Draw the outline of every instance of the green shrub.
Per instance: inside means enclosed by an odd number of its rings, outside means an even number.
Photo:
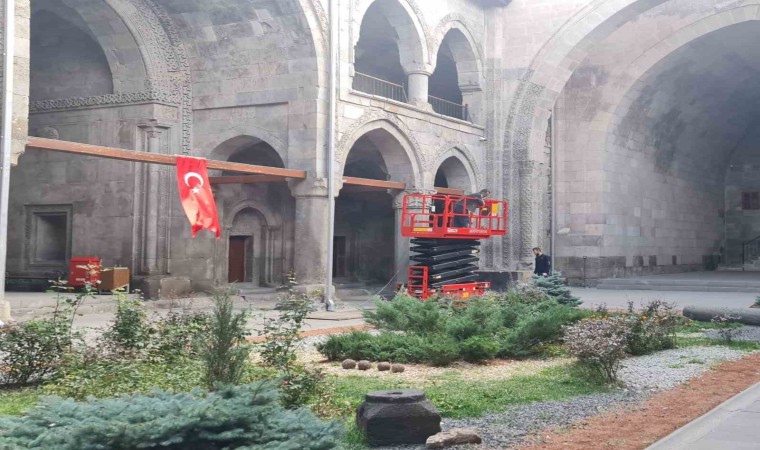
[[[631,317],[619,316],[612,316],[604,318],[592,318],[581,321],[565,328],[565,341],[570,352],[579,359],[581,363],[595,370],[610,382],[616,381],[620,361],[625,357],[625,353],[631,333]]]
[[[388,361],[402,363],[426,363],[434,365],[446,365],[459,359],[459,343],[452,338],[442,334],[421,336],[406,334],[384,332],[377,335],[372,335],[366,332],[355,331],[347,334],[332,335],[323,343],[317,344],[317,350],[327,358],[333,361],[345,359],[380,361]]]
[[[280,388],[282,395],[281,402],[285,408],[292,409],[307,405],[320,398],[324,390],[324,372],[318,368],[308,368],[301,365],[294,365],[289,367],[287,371],[280,381]]]
[[[247,313],[243,312],[234,313],[230,292],[224,291],[218,291],[214,293],[214,307],[208,341],[202,344],[201,356],[205,365],[204,379],[210,388],[219,383],[228,384],[235,384],[240,382],[245,372],[250,350],[245,342]]]
[[[72,325],[79,307],[89,298],[93,297],[94,289],[88,284],[82,292],[73,296],[64,296],[61,291],[65,288],[65,283],[55,282],[54,286],[58,291],[55,297],[56,305],[51,318],[34,320],[19,324],[5,324],[0,327],[0,369],[0,385],[22,385],[40,382],[55,374],[67,355],[81,339],[80,334],[72,332]]]
[[[646,304],[640,313],[634,313],[633,302],[629,302],[628,309],[628,315],[632,325],[627,351],[633,355],[642,355],[676,347],[676,333],[683,320],[675,311],[675,305],[658,300],[652,300]]]
[[[561,304],[572,306],[577,306],[582,303],[579,298],[572,295],[565,279],[564,279],[558,271],[547,276],[534,276],[533,283],[534,281],[536,287],[550,297],[554,299]]]
[[[399,295],[390,302],[384,301],[378,301],[376,311],[366,311],[364,315],[367,322],[380,330],[399,331],[407,331],[419,334],[432,333],[437,333],[445,327],[446,316],[446,309],[436,301],[423,301],[404,295]]]
[[[460,354],[465,361],[476,362],[492,359],[499,352],[499,344],[491,338],[483,336],[473,336],[462,342],[460,348]]]
[[[265,364],[285,370],[296,362],[296,351],[303,341],[300,335],[304,322],[309,314],[313,311],[312,301],[308,296],[298,293],[294,290],[295,280],[292,275],[289,281],[290,290],[286,296],[279,301],[280,315],[266,319],[263,329],[259,332],[259,336],[266,338],[261,345],[260,356]]]
[[[89,360],[77,357],[64,364],[55,378],[45,384],[43,389],[46,394],[82,400],[91,397],[101,398],[150,392],[156,389],[178,392],[188,392],[203,385],[203,365],[201,361],[187,358],[176,358],[169,360],[134,359],[118,357]]]
[[[562,335],[563,326],[579,320],[587,316],[588,312],[557,304],[553,302],[545,304],[540,304],[535,311],[518,322],[514,328],[508,330],[501,335],[500,343],[499,356],[522,357],[540,353],[540,345],[557,341]]]
[[[179,358],[198,355],[198,344],[207,341],[211,331],[212,318],[208,313],[192,311],[178,311],[172,310],[166,316],[155,318],[151,323],[151,340],[150,355],[166,359]]]
[[[251,385],[223,388],[213,393],[196,392],[181,394],[170,394],[165,392],[83,402],[53,398],[48,399],[22,417],[0,417],[0,448],[75,450],[155,448],[182,450],[209,449],[325,450],[336,448],[339,431],[336,425],[323,423],[307,410],[285,410],[280,406],[277,389],[272,383],[256,383]]]
[[[103,333],[102,338],[105,343],[117,351],[140,351],[146,349],[150,344],[150,327],[148,322],[146,308],[140,298],[130,298],[125,292],[117,292],[117,308],[114,319],[109,329]]]
[[[0,366],[5,369],[0,371],[0,384],[23,385],[38,382],[55,373],[63,359],[68,347],[66,341],[69,331],[61,328],[60,324],[52,320],[34,320],[25,323],[3,325],[0,329]]]

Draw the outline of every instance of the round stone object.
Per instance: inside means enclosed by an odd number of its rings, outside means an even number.
[[[357,410],[356,418],[357,426],[364,434],[370,446],[381,446],[411,444],[424,444],[428,438],[440,432],[441,416],[435,406],[427,399],[422,391],[414,390],[396,390],[394,391],[381,391],[368,393],[365,397],[365,402],[361,404]]]
[[[362,360],[358,362],[358,369],[361,370],[365,371],[371,369],[372,366],[370,362],[366,360]]]
[[[347,359],[342,362],[342,368],[347,370],[356,368],[357,364],[357,362],[351,359]]]
[[[380,364],[379,362],[377,367],[379,371],[386,371],[391,370],[391,364],[387,362],[381,362]]]
[[[405,371],[405,366],[404,366],[400,364],[394,364],[393,366],[392,364],[391,371],[394,373],[401,373]]]

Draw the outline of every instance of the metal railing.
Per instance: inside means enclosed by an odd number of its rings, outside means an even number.
[[[446,100],[432,96],[429,96],[429,102],[432,106],[433,110],[437,113],[447,116],[466,121],[469,121],[469,115],[468,106],[459,104]]]
[[[353,89],[365,93],[378,96],[405,103],[407,102],[407,97],[405,89],[403,85],[399,85],[382,79],[373,77],[362,73],[356,72],[353,81]]]
[[[750,261],[754,261],[760,258],[760,236],[744,243],[742,247],[742,270],[744,270],[746,264]]]

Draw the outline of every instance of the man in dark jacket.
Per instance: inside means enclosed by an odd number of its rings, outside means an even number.
[[[490,195],[490,190],[484,189],[476,193],[467,195],[465,199],[455,202],[452,207],[452,211],[455,215],[452,222],[452,226],[458,228],[468,228],[470,225],[470,220],[469,215],[473,214],[474,210],[482,211],[486,203],[484,199]]]
[[[535,256],[535,265],[534,274],[540,276],[548,276],[551,272],[551,260],[548,256],[543,254],[541,248],[536,247],[532,249]]]

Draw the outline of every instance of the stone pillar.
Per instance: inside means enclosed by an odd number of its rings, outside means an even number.
[[[425,72],[413,72],[408,74],[409,98],[409,103],[415,106],[430,109],[429,100],[429,79],[432,74]]]
[[[309,179],[290,183],[291,191],[296,200],[295,209],[295,249],[294,266],[296,274],[296,279],[300,288],[312,290],[322,289],[326,278],[328,247],[327,249],[328,203],[326,179]]]
[[[518,161],[519,185],[520,189],[519,208],[520,238],[519,269],[525,269],[532,268],[535,258],[531,250],[535,246],[534,239],[534,200],[533,177],[535,166],[535,161]]]
[[[143,238],[144,246],[143,251],[142,266],[143,272],[147,275],[154,275],[160,272],[158,263],[159,253],[158,243],[159,223],[159,194],[161,189],[160,182],[160,167],[154,164],[147,164],[147,174],[145,198],[145,226],[143,234]],[[151,128],[146,131],[147,137],[147,150],[151,153],[160,153],[160,143],[161,131],[157,128]]]

